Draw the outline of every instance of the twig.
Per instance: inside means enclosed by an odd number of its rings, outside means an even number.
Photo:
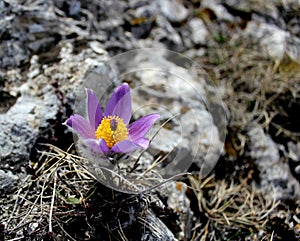
[[[22,226],[22,224],[32,211],[34,208],[41,194],[35,199],[35,200],[31,208],[30,209],[18,224],[16,227],[8,231],[11,232],[17,229]]]
[[[18,191],[16,196],[17,196],[13,209],[13,210],[9,218],[6,223],[8,224],[6,225],[8,225],[14,215],[15,212],[18,205],[18,203],[21,191],[22,191],[22,189],[21,187]],[[24,181],[25,184],[28,180],[29,176],[27,176]]]
[[[55,198],[56,187],[57,179],[57,174],[55,171],[54,176],[54,184],[52,197],[51,202],[49,217],[49,233],[52,233],[52,221],[53,209]]]

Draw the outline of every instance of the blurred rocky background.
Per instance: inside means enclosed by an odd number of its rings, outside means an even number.
[[[0,193],[1,197],[0,226],[0,240],[49,240],[300,240],[300,145],[299,141],[300,123],[298,115],[300,107],[300,2],[296,0],[251,0],[247,1],[227,0],[158,0],[152,1],[122,0],[118,1],[104,0],[0,0]],[[61,124],[74,112],[74,89],[81,86],[91,72],[104,73],[114,79],[117,70],[112,70],[105,65],[111,56],[139,48],[159,48],[179,52],[199,63],[208,74],[219,91],[218,96],[227,105],[228,119],[224,149],[214,170],[204,180],[197,176],[197,167],[191,167],[192,174],[177,182],[173,181],[144,195],[129,197],[121,193],[116,193],[100,185],[88,197],[84,203],[74,199],[62,200],[53,212],[53,226],[49,225],[49,213],[43,213],[39,200],[41,189],[44,196],[51,196],[56,178],[47,180],[44,186],[36,182],[39,167],[44,166],[41,143],[50,144],[66,152],[73,142],[72,134]],[[165,59],[159,60],[172,68],[178,68],[176,60]],[[199,82],[199,89],[208,90],[209,86]],[[176,138],[176,133],[168,133],[167,136]],[[45,205],[51,207],[51,197]],[[220,138],[216,138],[215,146],[219,145]],[[49,169],[53,163],[48,159]],[[186,84],[180,87],[185,90]]]

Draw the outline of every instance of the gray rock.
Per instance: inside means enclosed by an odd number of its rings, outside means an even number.
[[[19,179],[18,176],[14,175],[11,171],[6,171],[6,172],[0,169],[0,195],[3,194],[7,193],[11,193],[16,186],[17,183]]]
[[[179,34],[174,28],[167,20],[164,16],[158,15],[156,18],[156,22],[157,28],[155,28],[151,31],[151,35],[152,39],[156,42],[162,42],[168,48],[177,50],[181,50],[183,47],[183,42]]]
[[[215,0],[205,0],[201,1],[201,6],[204,8],[208,8],[213,11],[216,16],[217,16],[218,20],[230,22],[233,22],[234,20],[234,16],[229,13],[226,8],[222,5],[221,1]]]
[[[194,18],[190,20],[188,24],[191,30],[191,38],[194,44],[199,45],[199,44],[204,45],[206,44],[209,33],[203,21],[204,20],[202,20],[198,18]]]
[[[287,35],[288,35],[286,39],[286,53],[291,59],[299,64],[300,62],[300,38],[292,35],[293,34],[288,33]],[[300,25],[299,23],[298,25]],[[300,36],[300,33],[299,34]]]
[[[263,2],[259,2],[259,1],[254,4],[248,1],[231,0],[227,0],[225,1],[221,1],[225,6],[229,6],[232,9],[238,11],[245,14],[246,13],[252,13],[256,12],[261,14],[262,15],[266,15],[270,18],[272,18],[275,20],[280,21],[280,13],[278,10],[277,2],[272,0],[267,0]]]
[[[208,110],[201,110],[195,109],[187,112],[181,116],[181,122],[184,123],[185,129],[183,135],[189,142],[189,149],[194,159],[193,161],[200,169],[201,167],[199,175],[205,177],[213,169],[221,154],[223,150],[223,143],[221,140],[220,132],[217,127],[214,123],[212,115]]]
[[[180,22],[186,19],[189,13],[187,9],[177,0],[157,0],[158,7],[161,11],[164,16],[171,22]]]
[[[159,131],[158,135],[152,143],[150,150],[153,154],[159,153],[161,151],[165,153],[167,153],[171,150],[175,148],[182,140],[182,138],[180,134],[171,130],[170,130],[163,128]]]
[[[63,11],[65,12],[67,16],[75,17],[79,17],[81,5],[80,1],[76,0],[62,1],[64,0],[54,0],[54,2],[56,5],[58,7]]]
[[[136,8],[132,9],[132,8],[127,11],[125,16],[124,17],[126,21],[126,29],[128,29],[132,34],[135,38],[142,38],[144,39],[148,37],[150,33],[155,22],[155,19],[158,12],[153,0],[153,2],[149,2],[148,4],[142,4]]]
[[[181,230],[178,234],[179,241],[180,240],[184,240],[188,238],[192,238],[190,236],[191,234],[187,232],[189,231],[192,224],[193,214],[194,216],[193,212],[190,207],[190,200],[186,195],[187,186],[185,183],[179,182],[175,182],[171,181],[160,188],[160,192],[163,196],[167,198],[167,203],[169,208],[170,208],[179,215],[179,225],[181,229]]]
[[[247,24],[247,27],[245,31],[245,34],[250,36],[254,41],[258,41],[262,49],[265,53],[266,55],[278,60],[282,59],[285,53],[286,47],[286,43],[287,33],[283,30],[274,25],[267,24],[267,23],[251,21],[251,22]]]
[[[273,24],[266,23],[265,20],[257,19],[259,20],[253,20],[248,23],[244,33],[245,36],[249,37],[253,41],[257,43],[265,55],[274,59],[278,61],[282,60],[285,55],[289,56],[294,62],[300,63],[300,41],[299,37],[295,36],[290,32]]]
[[[0,46],[0,66],[4,67],[5,68],[11,66],[17,66],[19,65],[29,57],[29,54],[27,49],[22,47],[21,41],[17,41],[11,40],[9,41],[1,41]],[[0,26],[1,28],[1,24],[0,22]]]
[[[1,126],[0,139],[0,153],[1,165],[2,167],[8,164],[11,169],[16,170],[29,159],[30,152],[35,142],[39,132],[39,128],[44,128],[48,126],[47,120],[54,120],[58,111],[60,103],[55,94],[52,87],[48,86],[44,88],[44,95],[42,99],[31,95],[26,95],[24,94],[19,97],[17,101],[6,113],[0,114],[0,122]]]
[[[38,133],[38,129],[36,129],[33,125],[29,124],[29,121],[34,121],[33,113],[38,104],[37,99],[33,97],[25,96],[21,96],[17,101],[15,105],[6,113],[0,115],[1,130],[0,135],[0,158],[5,160],[1,160],[1,166],[8,162],[12,169],[18,168],[17,164],[19,165],[23,163],[28,160],[30,151],[34,143]]]
[[[89,27],[85,27],[90,23],[84,19],[80,19],[76,21],[60,15],[58,10],[53,3],[43,0],[37,1],[28,1],[21,3],[18,1],[10,1],[4,4],[4,8],[2,11],[8,13],[5,17],[0,19],[0,38],[4,40],[0,44],[0,67],[11,68],[18,66],[23,63],[29,63],[32,54],[38,54],[42,52],[46,52],[50,49],[54,48],[62,38],[62,36],[74,35],[83,36],[89,36]],[[77,16],[80,8],[78,10],[78,1],[72,1],[76,5],[70,6],[68,14],[71,16]],[[80,21],[84,21],[84,24],[80,25]]]
[[[295,199],[299,198],[300,190],[299,182],[291,175],[288,163],[282,161],[280,157],[278,149],[271,137],[265,134],[261,126],[251,126],[248,133],[250,140],[250,154],[255,161],[255,162],[260,172],[261,183],[260,181],[261,188],[271,199],[275,198],[277,200],[291,199]]]
[[[169,241],[177,241],[177,240],[172,233],[160,219],[155,216],[151,211],[147,211],[147,214],[145,218],[140,221],[145,225],[145,233],[144,231],[142,238],[141,236],[141,241],[156,241],[160,240]]]
[[[296,143],[290,142],[288,144],[288,151],[287,156],[291,161],[294,164],[290,166],[292,167],[290,168],[294,168],[294,171],[298,178],[299,181],[300,177],[300,142]]]

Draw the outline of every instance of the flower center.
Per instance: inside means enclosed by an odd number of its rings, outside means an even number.
[[[111,148],[117,143],[128,138],[128,130],[125,123],[124,123],[122,119],[117,116],[108,116],[103,118],[95,133],[97,139],[98,139],[102,138],[106,143],[109,148]]]

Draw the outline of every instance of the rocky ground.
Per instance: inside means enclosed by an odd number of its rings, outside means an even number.
[[[193,0],[119,1],[95,0],[32,0],[16,1],[0,0],[0,197],[0,240],[236,240],[300,240],[300,149],[299,136],[300,44],[300,5],[298,0],[278,1]],[[75,149],[73,135],[62,123],[73,113],[83,113],[84,100],[77,94],[85,88],[94,88],[103,105],[116,85],[126,81],[132,89],[134,119],[157,111],[162,117],[149,135],[153,137],[149,150],[121,157],[117,170],[136,186],[108,185],[96,170],[99,165],[94,158],[85,159],[80,148]],[[191,174],[176,175],[187,171]],[[134,166],[138,159],[140,166]]]

